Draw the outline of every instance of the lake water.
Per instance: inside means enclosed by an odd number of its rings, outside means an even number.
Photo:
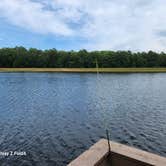
[[[165,156],[166,156],[166,74],[98,74],[85,74],[73,73],[69,74],[61,73],[0,73],[0,152],[19,151],[25,151],[27,156],[6,156],[0,155],[0,162],[2,166],[56,166],[64,166],[84,151],[101,138],[105,137],[105,128],[109,129],[112,140]]]

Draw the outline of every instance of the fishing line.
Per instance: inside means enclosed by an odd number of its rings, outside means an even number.
[[[103,107],[103,105],[102,103],[101,108],[103,111],[103,123],[104,129],[106,132],[106,136],[108,144],[108,150],[109,154],[111,151],[110,138],[110,134],[108,128],[106,114],[105,110],[106,112],[106,108]],[[96,65],[97,79],[97,89],[100,89],[99,84],[101,81],[100,82],[101,79],[100,78],[101,74],[99,77],[99,67],[97,59],[96,60]],[[100,94],[101,94],[99,91],[99,95],[101,98]],[[105,104],[106,106],[106,103],[103,103]],[[104,102],[104,100],[102,101]]]

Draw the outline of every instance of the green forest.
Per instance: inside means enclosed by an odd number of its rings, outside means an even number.
[[[3,68],[16,68],[14,67],[21,68],[25,67],[28,68],[32,67],[49,68],[92,68],[96,67],[96,61],[97,63],[99,68],[109,68],[116,67],[114,68],[123,67],[166,67],[166,55],[164,52],[158,53],[152,51],[146,52],[142,52],[120,51],[88,51],[84,50],[76,51],[59,51],[55,49],[43,50],[41,50],[33,48],[27,49],[23,47],[16,47],[14,48],[1,48],[0,51],[0,67]]]

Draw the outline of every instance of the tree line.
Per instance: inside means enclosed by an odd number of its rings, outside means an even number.
[[[146,52],[137,52],[137,53],[129,51],[90,51],[90,52],[85,50],[75,51],[59,51],[55,49],[43,50],[41,50],[33,48],[27,49],[23,47],[16,47],[14,48],[1,48],[0,51],[0,67],[11,67],[9,68],[16,67],[29,67],[58,68],[92,68],[96,67],[96,61],[98,66],[102,68],[117,67],[166,67],[166,55],[164,52],[158,53],[152,51]]]

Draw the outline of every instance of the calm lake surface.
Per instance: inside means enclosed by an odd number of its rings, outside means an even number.
[[[105,137],[105,128],[109,129],[111,135],[111,139],[122,143],[137,147],[141,149],[156,153],[161,155],[166,156],[166,74],[98,74],[81,74],[73,73],[69,74],[61,73],[0,73],[0,152],[19,151],[24,151],[28,154],[25,156],[7,156],[9,157],[0,156],[0,162],[2,166],[64,166],[101,138]]]

